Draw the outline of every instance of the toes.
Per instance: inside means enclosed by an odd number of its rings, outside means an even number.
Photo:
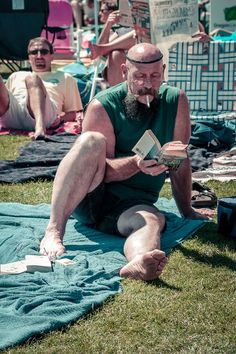
[[[167,262],[167,259],[164,252],[157,250],[149,252],[142,256],[137,257],[130,262],[124,267],[120,271],[120,276],[125,277],[129,277],[133,279],[138,279],[146,281],[157,279],[161,274]]]
[[[150,255],[154,258],[159,261],[161,261],[161,260],[166,258],[165,252],[164,252],[160,250],[154,250],[150,252]]]

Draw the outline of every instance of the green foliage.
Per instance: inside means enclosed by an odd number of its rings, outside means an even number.
[[[32,339],[23,345],[2,352],[12,354],[30,354],[34,353],[57,354],[88,354],[138,353],[185,354],[195,353],[202,354],[234,354],[236,350],[235,283],[236,255],[235,251],[236,241],[217,234],[216,216],[213,221],[208,223],[190,239],[178,247],[169,257],[169,261],[160,279],[149,283],[127,280],[123,281],[124,292],[109,300],[100,308],[89,314],[72,325],[61,330]],[[0,201],[10,201],[33,204],[50,202],[52,182],[39,181],[21,184],[2,184],[0,190]],[[0,137],[0,155],[2,159],[13,159],[17,154],[17,147],[28,141],[28,138],[16,137]],[[211,181],[206,184],[214,189],[218,197],[236,195],[236,181],[225,183]],[[167,182],[161,194],[162,196],[171,197],[170,186]]]

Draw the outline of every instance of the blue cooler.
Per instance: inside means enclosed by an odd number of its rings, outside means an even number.
[[[232,237],[236,237],[236,196],[232,196],[234,197],[226,197],[218,199],[217,208],[217,216],[218,232],[225,235]]]

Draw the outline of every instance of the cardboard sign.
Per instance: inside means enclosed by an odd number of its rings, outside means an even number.
[[[126,27],[133,27],[133,24],[131,12],[131,7],[129,4],[128,0],[119,0],[119,9],[121,18],[119,22],[120,25]]]
[[[228,30],[234,32],[236,29],[236,1],[234,0],[215,0],[211,2],[210,7],[210,31],[214,30],[215,29],[221,29]]]
[[[147,0],[135,1],[137,0],[130,0],[133,25],[134,28],[136,33],[138,43],[139,42],[147,42],[151,43],[151,39],[150,18],[150,14],[149,1]]]
[[[165,42],[169,40],[184,40],[184,37],[190,38],[192,34],[198,31],[198,0],[150,0],[151,25],[151,29],[152,43],[157,44],[161,42]]]
[[[142,0],[138,1],[134,0],[129,0],[131,5],[131,11],[134,28],[139,42],[150,42],[154,44],[159,44],[162,42],[184,40],[190,39],[192,34],[198,32],[198,0]]]

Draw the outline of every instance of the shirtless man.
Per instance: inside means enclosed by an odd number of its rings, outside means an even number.
[[[96,44],[90,43],[91,55],[92,60],[102,56],[107,57],[106,66],[103,73],[104,78],[110,86],[113,86],[123,81],[124,81],[120,68],[121,64],[125,62],[125,52],[130,48],[136,43],[135,32],[132,28],[128,28],[122,27],[112,30],[114,25],[119,25],[120,20],[121,16],[119,11],[113,3],[109,4],[110,3],[103,0],[101,4],[100,15],[100,22],[105,24]]]
[[[62,241],[67,220],[71,214],[85,224],[104,232],[119,234],[126,238],[124,252],[128,262],[120,271],[120,276],[136,279],[149,280],[158,278],[167,262],[167,258],[164,252],[160,250],[160,237],[165,225],[165,217],[154,205],[165,180],[166,166],[157,164],[156,160],[142,160],[132,152],[132,148],[147,128],[151,128],[162,144],[171,140],[179,140],[186,144],[189,140],[190,134],[190,123],[187,96],[177,88],[162,84],[165,66],[162,60],[162,53],[154,46],[148,43],[141,43],[132,47],[128,52],[126,61],[121,68],[126,81],[116,86],[100,92],[89,104],[84,120],[83,133],[60,164],[55,178],[53,190],[51,216],[45,235],[41,242],[40,249],[41,253],[51,256],[58,256],[66,251]],[[188,158],[177,171],[170,171],[173,194],[180,212],[185,217],[194,219],[206,217],[194,211],[191,205],[191,168]],[[146,103],[147,95],[150,102],[150,108]]]

